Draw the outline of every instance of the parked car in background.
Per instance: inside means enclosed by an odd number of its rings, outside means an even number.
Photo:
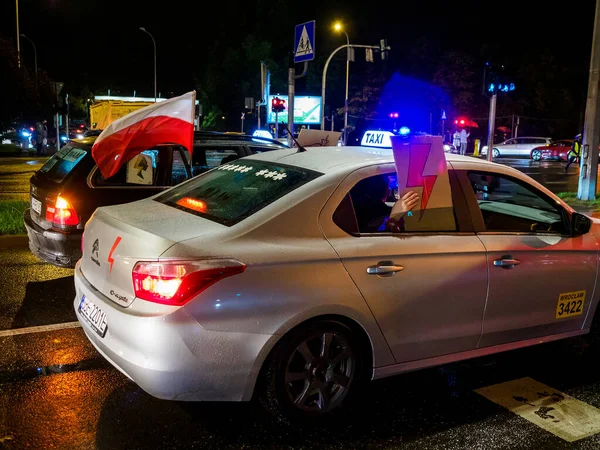
[[[512,156],[531,157],[531,151],[535,148],[541,146],[547,146],[551,144],[552,139],[548,137],[518,137],[516,138],[512,138],[498,144],[494,144],[492,151],[492,156],[496,158],[508,156]],[[482,155],[486,155],[488,150],[488,146],[483,146],[481,153]]]
[[[221,164],[244,156],[288,147],[275,141],[243,135],[227,135],[222,133],[196,132],[192,156],[182,147],[171,145],[163,145],[144,151],[141,157],[135,157],[122,167],[117,174],[107,179],[103,177],[91,155],[91,149],[96,137],[69,141],[32,176],[30,182],[30,197],[31,207],[24,212],[24,220],[28,235],[30,250],[42,260],[61,267],[73,267],[81,255],[81,241],[84,225],[97,207],[130,202],[151,196]]]
[[[535,161],[548,160],[567,161],[569,152],[573,144],[573,139],[566,139],[564,140],[560,140],[552,141],[551,145],[536,147],[531,150],[531,159]]]
[[[462,156],[446,155],[452,204],[443,210],[428,208],[424,217],[452,217],[421,229],[418,219],[409,227],[387,227],[398,179],[392,150],[348,146],[312,148],[300,153],[293,149],[253,155],[219,167],[152,198],[130,204],[99,208],[85,227],[84,253],[74,272],[76,294],[72,304],[83,331],[102,356],[152,396],[177,401],[246,401],[256,398],[275,415],[291,421],[300,418],[324,419],[344,406],[364,382],[405,372],[589,333],[597,306],[600,221],[578,213],[540,184],[514,168]]]

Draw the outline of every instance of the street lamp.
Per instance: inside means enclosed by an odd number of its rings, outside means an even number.
[[[33,41],[28,37],[26,35],[21,33],[20,36],[21,37],[25,38],[27,40],[32,44],[34,51],[34,67],[36,79],[36,83],[37,81],[37,75],[38,71],[37,64],[37,52],[36,47]]]
[[[343,28],[342,22],[336,22],[334,25],[334,30],[338,32],[342,32],[346,35],[348,48],[347,49],[346,74],[345,97],[344,129],[343,142],[344,146],[346,146],[347,140],[348,114],[348,102],[349,80],[349,68],[351,49],[350,44],[349,37],[347,33]]]
[[[20,43],[19,22],[19,2],[20,1],[16,0],[16,24],[17,44],[17,56],[18,68],[22,67],[21,66],[20,61]]]
[[[156,45],[155,40],[151,33],[148,32],[144,27],[140,27],[139,29],[150,36],[152,40],[153,44],[154,52],[154,93],[155,103],[157,100],[157,84],[156,63]]]

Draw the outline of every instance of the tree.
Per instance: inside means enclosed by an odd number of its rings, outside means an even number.
[[[442,88],[451,100],[451,105],[441,105],[441,106],[454,111],[455,115],[467,115],[471,116],[481,114],[485,109],[483,99],[481,94],[482,82],[483,66],[479,70],[473,56],[465,52],[457,51],[449,51],[444,54],[440,60],[436,71],[433,76],[432,82]]]
[[[15,49],[11,41],[6,39],[0,39],[0,99],[0,123],[8,124],[18,120],[32,121],[50,117],[53,111],[54,98],[52,83],[44,71],[38,71],[37,80],[34,74],[30,73],[23,64],[19,69]]]

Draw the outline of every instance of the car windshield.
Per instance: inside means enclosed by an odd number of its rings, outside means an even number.
[[[55,154],[41,167],[40,172],[45,174],[45,177],[50,180],[57,183],[61,183],[74,168],[83,158],[86,154],[87,150],[83,148],[77,147],[68,144]]]
[[[240,160],[222,165],[172,189],[161,195],[154,200],[200,216],[228,226],[233,225],[248,217],[280,198],[321,175],[321,173],[302,168],[266,162],[261,162],[253,160]]]

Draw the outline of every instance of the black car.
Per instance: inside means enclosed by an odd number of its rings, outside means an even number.
[[[24,221],[28,234],[30,251],[42,260],[61,267],[74,267],[81,254],[81,240],[85,224],[97,207],[130,202],[151,196],[219,165],[241,157],[266,151],[289,148],[285,145],[276,141],[244,135],[209,132],[196,132],[192,156],[182,147],[175,145],[162,145],[146,150],[123,165],[117,174],[107,179],[103,177],[91,155],[91,149],[96,137],[87,137],[83,139],[70,141],[45,163],[30,179],[30,195],[31,207],[24,212]]]

